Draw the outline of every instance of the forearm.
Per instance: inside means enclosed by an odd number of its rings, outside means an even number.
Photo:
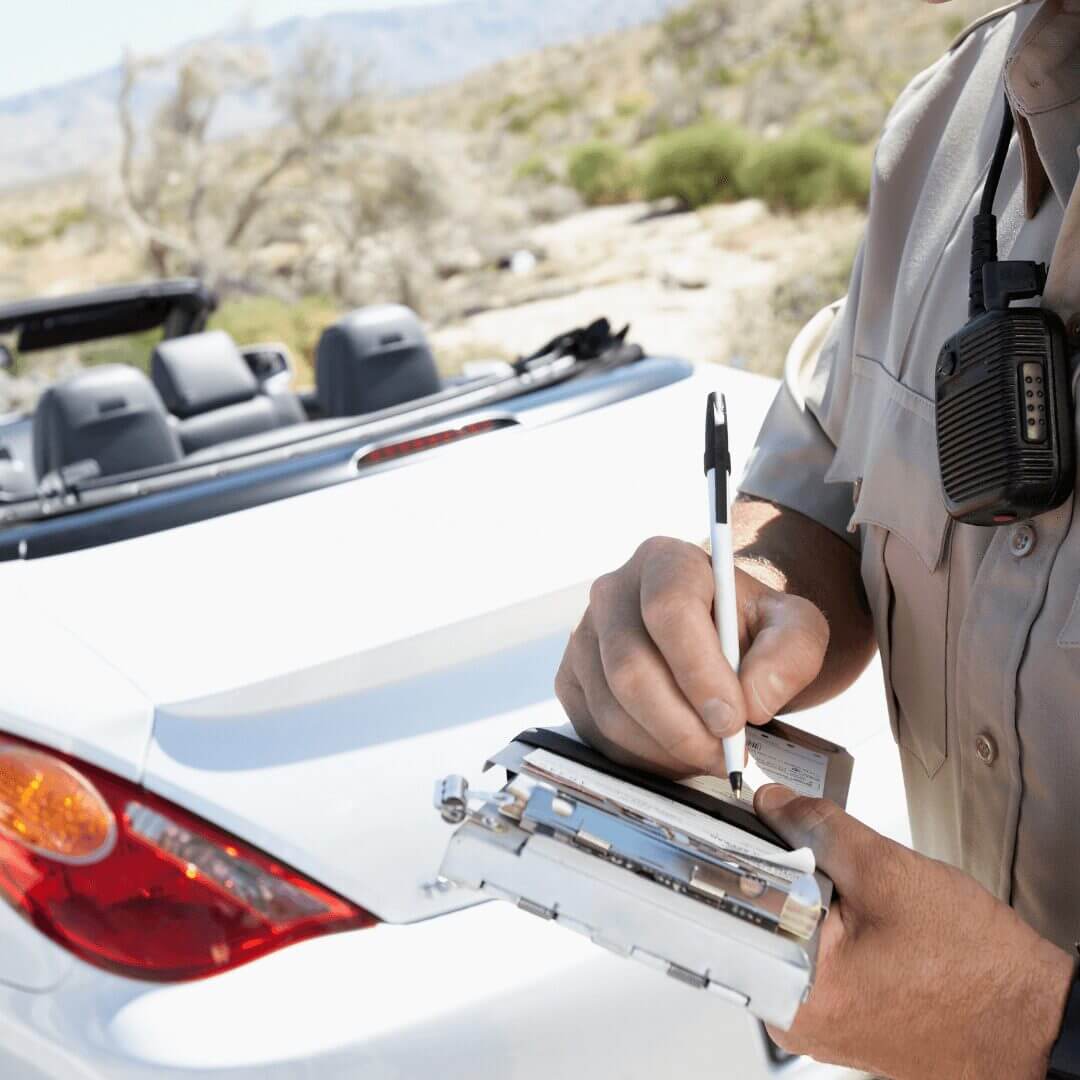
[[[829,625],[830,635],[825,661],[817,679],[791,703],[790,709],[797,710],[826,701],[846,689],[865,668],[876,650],[872,621],[861,579],[857,554],[829,529],[796,512],[759,499],[741,496],[734,506],[733,525],[736,560],[739,568],[776,590],[808,599],[822,611]]]

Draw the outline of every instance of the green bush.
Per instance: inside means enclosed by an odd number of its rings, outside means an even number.
[[[853,147],[821,131],[812,129],[790,133],[774,141],[759,144],[747,157],[737,175],[738,186],[744,194],[761,198],[775,209],[799,211],[818,206],[832,206],[848,203],[865,205],[870,195],[870,168]]]
[[[632,197],[637,186],[636,170],[624,151],[613,144],[600,140],[595,140],[578,147],[571,153],[568,164],[567,175],[571,185],[589,205],[612,204],[627,201]]]
[[[519,164],[514,173],[516,182],[523,184],[541,185],[546,186],[556,183],[558,178],[545,156],[540,153],[535,153]]]
[[[673,197],[689,208],[696,208],[709,203],[733,200],[741,195],[736,179],[737,172],[751,145],[750,135],[737,126],[708,121],[693,125],[660,137],[656,139],[644,180],[644,196],[650,200]]]

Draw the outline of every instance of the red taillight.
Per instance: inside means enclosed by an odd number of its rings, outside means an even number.
[[[381,464],[444,446],[483,434],[507,427],[516,426],[516,421],[503,418],[472,422],[457,428],[450,428],[379,446],[361,455],[357,463],[361,467]]]
[[[323,934],[374,925],[374,917],[262,853],[132,783],[51,751],[2,736],[0,740],[0,893],[44,933],[89,962],[128,976],[163,981],[191,980],[219,973],[292,943]]]

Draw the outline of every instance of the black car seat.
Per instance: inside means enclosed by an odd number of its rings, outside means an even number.
[[[127,365],[107,365],[88,369],[47,389],[38,400],[33,420],[33,463],[38,478],[77,462],[95,460],[102,475],[115,475],[177,462],[183,457],[180,441],[169,420],[163,401],[145,374]]]
[[[443,385],[418,315],[402,305],[379,305],[355,310],[326,329],[317,345],[316,376],[319,406],[326,417],[349,417],[373,413],[438,393]]]
[[[189,453],[232,440],[304,422],[306,416],[298,398],[290,392],[266,394],[230,336],[219,330],[164,340],[154,350],[151,366],[151,377],[168,409],[176,418],[176,429],[185,452]]]

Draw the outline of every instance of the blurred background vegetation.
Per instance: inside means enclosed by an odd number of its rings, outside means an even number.
[[[394,95],[378,84],[378,57],[344,55],[326,36],[306,39],[287,70],[276,71],[259,49],[227,40],[198,42],[171,59],[127,57],[114,110],[119,152],[91,170],[0,191],[0,296],[63,292],[139,277],[195,274],[211,282],[223,298],[213,323],[243,341],[283,340],[298,358],[299,382],[309,382],[315,343],[322,328],[349,307],[385,301],[408,302],[430,322],[443,366],[452,371],[471,358],[512,356],[595,314],[630,320],[647,348],[776,374],[795,331],[814,311],[844,293],[870,194],[874,141],[897,94],[987,4],[961,0],[945,9],[847,0],[691,0],[655,22],[523,55],[432,90]],[[30,399],[40,383],[73,363],[146,362],[151,341],[136,338],[84,348],[79,354],[36,358],[0,387],[0,408]],[[252,135],[214,136],[218,111],[258,93],[271,95],[274,124]],[[144,82],[165,70],[171,87],[147,123],[133,112]]]

